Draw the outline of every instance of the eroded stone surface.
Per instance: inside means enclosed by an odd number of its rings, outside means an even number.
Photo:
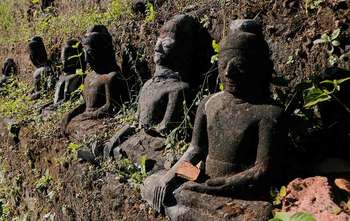
[[[54,87],[56,79],[54,72],[49,62],[47,54],[44,43],[42,37],[36,36],[31,39],[28,46],[29,50],[30,58],[33,64],[36,68],[33,74],[34,82],[34,90],[31,96],[32,99],[36,99],[40,98],[41,94]]]
[[[282,109],[274,104],[270,97],[269,85],[271,80],[272,71],[272,63],[269,56],[269,49],[258,24],[254,24],[253,29],[237,28],[231,30],[220,45],[219,62],[219,76],[224,85],[224,91],[205,98],[198,107],[190,146],[178,162],[168,171],[164,175],[156,174],[147,178],[141,190],[143,197],[159,212],[164,208],[171,220],[212,220],[213,217],[220,218],[209,204],[200,204],[197,200],[208,196],[210,201],[219,200],[222,195],[233,198],[257,200],[261,195],[257,193],[269,183],[268,175],[272,173],[273,159],[277,152],[275,148],[280,147],[279,143],[286,135],[282,129]],[[184,162],[189,162],[195,165],[201,161],[205,161],[205,168],[202,177],[195,182],[186,182],[176,177],[176,169]],[[249,214],[254,210],[242,211],[242,216],[227,218],[227,220],[246,220],[245,216],[250,217],[250,220],[266,220],[268,215],[262,216]],[[183,215],[188,210],[198,215],[187,218]],[[252,19],[239,23],[251,27]],[[186,195],[187,191],[195,192],[195,194]],[[267,215],[271,209],[263,210]],[[176,188],[175,195],[172,193]]]
[[[124,101],[128,100],[128,93],[125,81],[119,68],[116,63],[114,47],[113,46],[112,37],[105,26],[101,25],[95,25],[88,30],[83,42],[84,50],[85,48],[86,61],[92,69],[94,71],[87,74],[84,83],[85,86],[83,94],[84,99],[84,103],[67,114],[64,117],[61,123],[61,129],[64,134],[68,134],[67,127],[71,120],[78,115],[81,115],[81,120],[102,118],[106,117],[116,112],[121,106]]]
[[[201,67],[196,66],[198,62],[202,58],[198,56],[199,51],[198,42],[201,36],[199,36],[200,29],[200,25],[195,19],[190,16],[181,14],[174,17],[164,24],[161,29],[154,51],[154,61],[156,65],[156,70],[153,77],[145,83],[140,92],[139,105],[138,111],[139,115],[139,123],[140,127],[147,129],[155,127],[157,131],[162,131],[174,128],[183,120],[184,114],[184,102],[188,105],[192,104],[199,82],[195,82],[201,80],[200,70],[204,65]]]
[[[341,210],[339,206],[334,202],[332,194],[332,190],[328,180],[326,177],[312,177],[304,179],[298,178],[289,183],[287,187],[287,194],[283,202],[283,206],[282,210],[286,212],[296,213],[297,212],[306,212],[310,213],[315,217],[317,221],[346,221],[350,220],[350,216],[344,212],[337,213]]]

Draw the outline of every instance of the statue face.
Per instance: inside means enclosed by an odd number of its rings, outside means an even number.
[[[89,63],[90,67],[95,70],[97,66],[97,63],[95,58],[97,55],[96,51],[88,45],[85,45],[85,54],[86,62]]]
[[[154,53],[154,62],[159,65],[164,65],[169,64],[173,55],[176,51],[176,45],[174,37],[173,39],[169,34],[163,33],[157,40],[157,42],[155,46]]]

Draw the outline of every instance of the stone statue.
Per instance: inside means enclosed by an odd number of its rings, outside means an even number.
[[[191,145],[178,162],[168,171],[153,175],[146,179],[141,190],[142,195],[156,210],[161,211],[163,207],[172,220],[177,220],[184,217],[188,219],[201,217],[201,220],[222,220],[216,217],[205,216],[206,213],[215,211],[212,207],[216,207],[218,202],[227,202],[234,197],[246,197],[254,190],[264,187],[271,169],[273,152],[276,146],[281,119],[283,110],[279,107],[274,105],[270,97],[269,85],[273,68],[269,55],[269,48],[261,33],[255,35],[253,31],[245,31],[232,29],[221,43],[221,50],[219,56],[219,73],[221,81],[224,85],[224,91],[212,95],[205,98],[198,107],[192,137]],[[271,208],[265,204],[260,204],[265,212],[254,215],[256,219],[246,219],[249,220],[267,220]],[[201,172],[196,166],[200,162],[204,163],[204,168]],[[197,182],[185,182],[181,177]],[[192,211],[207,211],[199,214]],[[235,202],[242,205],[248,202]],[[260,209],[252,209],[253,213]],[[190,168],[184,170],[180,168]]]
[[[82,45],[78,40],[74,39],[69,39],[65,45],[62,50],[61,56],[62,62],[62,70],[64,74],[60,76],[59,80],[56,85],[56,89],[54,99],[54,105],[61,103],[69,99],[74,91],[76,91],[83,82],[84,78],[84,74],[86,67],[86,63]],[[81,70],[81,73],[77,73],[77,70]]]
[[[128,99],[128,93],[125,81],[119,68],[116,63],[114,47],[113,46],[112,37],[105,26],[101,25],[95,25],[88,30],[83,42],[83,46],[85,50],[86,61],[94,72],[88,73],[84,81],[85,88],[83,94],[85,102],[67,114],[65,116],[61,123],[61,128],[63,133],[67,134],[67,127],[72,118],[80,114],[82,119],[95,119],[104,117],[118,110],[122,103]]]
[[[192,16],[181,14],[173,17],[162,26],[154,51],[154,61],[156,65],[155,72],[152,78],[145,83],[139,93],[138,110],[139,129],[144,129],[135,134],[135,128],[126,125],[107,142],[103,148],[105,157],[112,156],[118,160],[118,152],[123,152],[127,155],[129,159],[135,160],[142,155],[147,155],[150,161],[158,163],[152,169],[157,170],[164,160],[159,153],[164,147],[163,142],[160,142],[160,133],[166,133],[177,127],[184,119],[185,115],[184,105],[189,106],[193,104],[195,96],[203,85],[204,79],[207,78],[206,74],[210,67],[210,60],[212,53],[211,44],[212,40],[208,32]],[[144,142],[147,147],[139,148],[138,141]],[[194,118],[195,110],[192,110],[187,116]]]
[[[6,59],[3,65],[2,70],[2,75],[0,79],[0,89],[6,84],[8,83],[10,77],[17,74],[18,68],[17,70],[17,65],[13,59],[11,58],[6,58]]]
[[[198,24],[193,18],[187,15],[178,15],[173,18],[164,24],[160,31],[160,35],[155,46],[154,53],[154,61],[156,65],[156,69],[153,77],[145,83],[140,92],[138,111],[139,125],[141,128],[150,129],[153,127],[159,132],[176,127],[182,121],[184,113],[183,110],[183,103],[185,100],[187,105],[191,104],[198,85],[193,84],[192,80],[196,78],[200,78],[198,71],[193,73],[193,68],[196,57],[196,47]]]
[[[51,7],[54,5],[54,0],[42,0],[41,3],[41,5],[40,6],[42,11],[44,11],[46,8]]]
[[[30,58],[33,64],[36,68],[36,69],[33,75],[34,79],[34,90],[31,96],[32,99],[38,99],[45,90],[51,89],[54,85],[56,79],[53,71],[52,68],[49,63],[45,46],[41,37],[37,36],[34,36],[29,43],[29,47]]]

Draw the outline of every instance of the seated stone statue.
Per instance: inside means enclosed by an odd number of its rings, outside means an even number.
[[[233,198],[251,198],[260,199],[255,195],[249,196],[253,191],[261,188],[268,184],[267,179],[272,167],[272,161],[277,143],[278,135],[283,109],[274,105],[270,97],[269,85],[271,80],[272,70],[272,63],[269,57],[269,48],[261,33],[255,35],[253,31],[241,31],[245,29],[238,30],[232,29],[221,43],[221,50],[219,54],[219,74],[221,81],[224,85],[224,91],[212,95],[205,98],[198,107],[190,146],[178,162],[168,171],[152,175],[146,179],[141,189],[141,194],[156,210],[160,211],[164,208],[167,215],[173,220],[232,220],[224,219],[225,215],[220,213],[220,209],[231,208],[243,206],[246,213],[251,208],[251,218],[241,220],[267,220],[271,208],[265,203],[253,203],[237,201],[231,202]],[[200,173],[193,169],[200,161],[205,165]],[[233,220],[238,217],[241,213],[231,215]],[[184,182],[183,177],[196,182]],[[184,170],[180,168],[190,168]]]
[[[93,71],[87,75],[84,81],[85,88],[84,89],[83,95],[85,102],[67,114],[65,116],[61,123],[61,128],[63,133],[67,134],[67,127],[72,118],[76,117],[78,114],[83,119],[95,119],[104,117],[118,110],[122,102],[126,101],[128,98],[127,88],[125,84],[125,81],[119,68],[116,64],[114,46],[113,48],[112,38],[106,27],[102,25],[95,25],[89,29],[83,41],[83,46],[85,50],[86,61],[90,66]]]
[[[18,70],[17,68],[17,64],[15,62],[12,58],[6,58],[6,59],[2,68],[2,75],[0,79],[0,89],[6,84],[7,84],[11,76],[16,75]]]
[[[69,39],[66,43],[62,49],[61,57],[62,61],[62,70],[64,74],[60,76],[58,81],[56,84],[54,99],[53,104],[51,107],[55,107],[66,101],[70,99],[73,92],[77,90],[84,80],[85,75],[84,74],[86,67],[86,63],[82,45],[78,40],[74,39]],[[76,73],[80,69],[82,73]]]
[[[184,115],[183,106],[184,100],[188,106],[193,100],[198,85],[192,84],[192,79],[201,77],[199,71],[193,72],[193,68],[196,57],[196,47],[198,24],[193,18],[187,15],[178,15],[173,18],[164,24],[160,31],[160,35],[155,46],[154,53],[154,61],[156,65],[156,69],[153,77],[145,83],[140,92],[138,108],[139,127],[147,129],[154,127],[159,132],[176,127],[182,120]]]
[[[46,8],[51,7],[54,5],[54,0],[42,0],[41,3],[41,5],[40,6],[42,11],[44,11]]]
[[[33,64],[36,68],[36,69],[33,75],[34,81],[34,90],[31,96],[32,99],[36,99],[40,98],[41,94],[47,90],[53,88],[56,80],[55,77],[53,70],[49,63],[46,50],[43,41],[41,37],[37,36],[34,36],[29,43],[29,47],[30,58]]]
[[[188,15],[181,14],[175,16],[164,24],[160,30],[160,35],[155,46],[154,53],[154,61],[156,65],[155,72],[152,78],[147,81],[140,90],[138,105],[138,112],[139,128],[146,129],[136,136],[144,137],[150,135],[148,138],[152,140],[163,132],[167,132],[179,125],[183,120],[185,116],[184,111],[184,104],[190,106],[194,101],[195,95],[200,89],[203,83],[203,77],[209,68],[211,54],[211,50],[207,48],[211,46],[211,39],[209,35],[194,18]],[[134,129],[126,125],[123,129],[128,135],[119,132],[105,145],[104,152],[104,156],[111,156],[114,148],[121,144],[130,134]],[[144,148],[147,155],[160,155],[146,151],[153,148],[160,149],[159,147]],[[127,153],[129,158],[132,152],[141,152],[132,150],[134,148],[126,148],[131,152]],[[144,131],[148,135],[142,135]],[[195,114],[188,114],[192,116]]]

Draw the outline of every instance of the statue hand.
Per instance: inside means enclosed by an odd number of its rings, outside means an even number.
[[[196,192],[210,194],[216,195],[229,191],[229,189],[230,189],[228,185],[216,186],[209,186],[205,184],[201,184],[193,182],[188,182],[184,184],[182,188],[186,190],[190,190]]]
[[[222,186],[226,184],[226,178],[222,177],[217,177],[219,178],[215,178],[207,180],[206,183],[209,186]]]
[[[152,207],[158,212],[160,213],[162,209],[163,205],[163,204],[167,190],[168,183],[164,180],[162,178],[159,182],[159,184],[155,187],[153,197]]]

